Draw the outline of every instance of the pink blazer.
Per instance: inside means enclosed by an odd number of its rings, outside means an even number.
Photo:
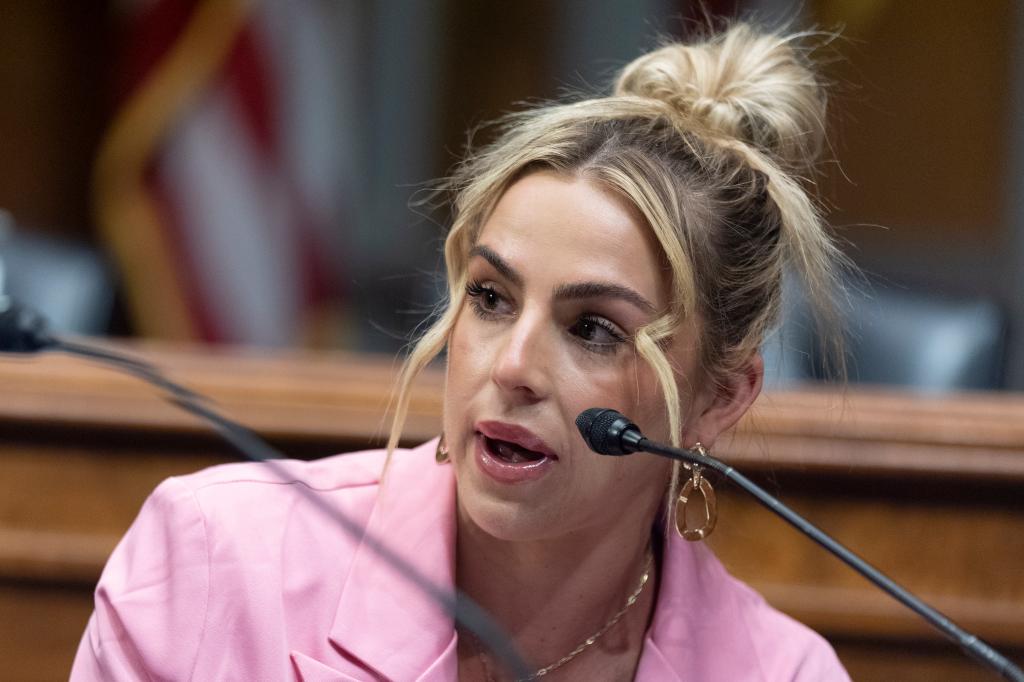
[[[230,464],[165,481],[155,490],[109,560],[95,593],[95,606],[74,661],[71,680],[299,680],[310,681],[357,680],[436,681],[457,679],[457,636],[451,618],[309,502],[305,490],[355,519],[376,537],[389,541],[430,579],[441,585],[453,586],[455,488],[451,468],[433,462],[435,442],[395,454],[385,487],[379,484],[384,452],[372,451],[310,462],[284,461],[285,479],[258,464]],[[635,679],[645,681],[727,682],[795,680],[817,682],[849,679],[829,645],[817,634],[768,606],[757,594],[730,576],[707,549],[672,536],[664,555],[658,599]]]

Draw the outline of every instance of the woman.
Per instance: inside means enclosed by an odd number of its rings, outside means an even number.
[[[462,588],[494,616],[539,677],[570,680],[845,680],[846,674],[823,639],[774,610],[727,573],[703,545],[682,540],[706,535],[714,518],[688,519],[676,497],[710,495],[700,477],[653,457],[606,458],[590,453],[572,422],[586,407],[612,407],[630,416],[652,439],[708,448],[745,413],[761,389],[760,343],[778,312],[782,268],[788,263],[802,271],[812,292],[828,290],[836,253],[799,178],[809,172],[823,142],[824,96],[796,44],[740,24],[702,44],[667,46],[626,66],[612,96],[537,109],[515,117],[499,140],[463,164],[453,179],[456,215],[445,249],[450,298],[448,308],[417,344],[405,368],[389,450],[289,465],[286,478],[249,464],[220,467],[161,484],[111,558],[97,591],[97,605],[76,659],[74,679],[284,679],[509,680],[492,654],[468,633],[455,632],[450,616],[309,503],[311,493],[365,524],[367,535],[387,540],[434,582]],[[445,348],[448,356],[442,439],[410,451],[394,451],[416,373]]]

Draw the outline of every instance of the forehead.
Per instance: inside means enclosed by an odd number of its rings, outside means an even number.
[[[535,269],[540,274],[558,274],[559,281],[598,280],[623,283],[638,289],[658,305],[663,303],[662,292],[664,275],[660,247],[639,211],[627,200],[592,180],[545,171],[526,175],[508,188],[482,229],[478,242],[493,249],[525,274]]]

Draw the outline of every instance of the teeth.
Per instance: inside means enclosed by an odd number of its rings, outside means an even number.
[[[512,463],[520,463],[538,461],[544,457],[541,453],[535,452],[509,442],[493,439],[488,439],[492,447],[492,451],[502,459]]]

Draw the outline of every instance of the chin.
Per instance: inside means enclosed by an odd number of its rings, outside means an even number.
[[[559,514],[527,496],[519,498],[504,498],[479,490],[464,490],[464,486],[460,486],[458,496],[460,513],[464,516],[482,531],[499,540],[514,542],[532,541],[555,538],[569,531],[552,523],[552,519],[564,519],[564,515]]]

